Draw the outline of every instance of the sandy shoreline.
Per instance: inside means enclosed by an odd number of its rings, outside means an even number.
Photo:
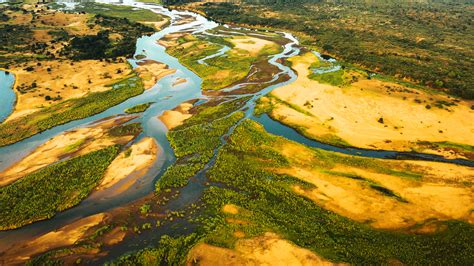
[[[306,134],[322,141],[331,141],[337,138],[352,146],[371,149],[379,149],[403,151],[409,151],[418,143],[422,141],[433,142],[441,142],[446,141],[474,146],[474,126],[471,122],[474,118],[474,110],[471,110],[469,101],[458,101],[456,106],[452,106],[447,110],[435,107],[427,108],[425,102],[446,101],[452,102],[447,96],[440,94],[430,94],[426,92],[404,87],[400,85],[376,80],[360,80],[344,88],[323,84],[308,78],[310,65],[318,59],[312,52],[304,55],[292,58],[293,68],[298,74],[297,80],[291,84],[275,89],[271,94],[276,100],[266,98],[264,101],[271,102],[273,109],[270,114],[274,118],[288,125],[301,128]]]
[[[165,125],[165,126],[170,130],[182,124],[183,124],[184,121],[192,116],[193,115],[189,113],[189,111],[193,106],[194,105],[188,102],[186,102],[181,104],[172,110],[166,110],[159,118]]]

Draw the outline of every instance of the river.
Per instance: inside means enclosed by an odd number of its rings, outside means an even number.
[[[171,110],[183,102],[194,99],[201,99],[201,104],[207,97],[202,94],[201,88],[202,80],[194,73],[185,67],[175,58],[167,54],[164,47],[158,44],[158,40],[168,34],[182,32],[203,33],[207,30],[215,28],[219,25],[198,14],[186,11],[169,10],[158,5],[124,0],[126,1],[97,1],[97,2],[127,5],[148,9],[171,18],[171,24],[164,29],[150,36],[145,36],[137,40],[137,47],[135,56],[144,55],[143,59],[128,59],[132,66],[137,67],[137,61],[144,60],[155,60],[166,64],[177,71],[173,74],[161,79],[154,87],[142,94],[132,98],[99,114],[56,127],[9,146],[0,148],[0,171],[22,158],[47,140],[65,131],[84,126],[95,121],[114,115],[123,114],[125,109],[142,103],[155,102],[138,120],[143,125],[143,133],[140,138],[148,136],[156,140],[162,151],[154,167],[147,173],[138,179],[136,184],[126,191],[120,194],[114,193],[117,185],[100,192],[94,192],[85,200],[78,205],[58,214],[51,219],[34,223],[15,230],[0,232],[0,253],[13,245],[36,237],[47,232],[57,229],[80,218],[106,211],[133,201],[151,193],[154,188],[154,183],[168,166],[174,162],[175,158],[173,151],[166,137],[167,129],[157,117],[167,110]],[[276,81],[281,75],[289,75],[287,81],[271,85],[254,94],[241,110],[245,111],[245,118],[250,118],[262,123],[270,133],[283,136],[310,146],[332,151],[375,158],[384,158],[399,159],[397,152],[385,151],[374,151],[358,149],[346,149],[316,142],[305,138],[295,131],[265,116],[259,117],[254,117],[253,112],[257,100],[274,89],[293,82],[297,76],[292,69],[279,63],[283,59],[299,54],[298,40],[288,33],[280,33],[287,41],[282,52],[269,58],[269,63],[277,66],[280,71],[272,80]],[[201,181],[205,178],[205,172],[213,165],[218,151],[225,143],[226,138],[221,137],[221,146],[214,151],[214,157],[196,177],[197,182],[192,182],[182,190],[179,197],[168,204],[171,209],[178,209],[198,198],[203,188]],[[113,258],[130,249],[147,246],[151,239],[156,239],[159,235],[142,234],[134,240],[127,240],[110,250],[107,259]],[[442,160],[435,156],[409,153],[419,159],[436,161]],[[222,55],[231,48],[225,46],[217,53],[201,60],[202,65],[208,59]],[[183,16],[194,16],[194,21],[183,24],[175,23]],[[173,84],[177,78],[187,79],[186,83],[175,86]],[[69,8],[75,6],[75,1],[57,1],[66,3]],[[241,86],[234,86],[223,90],[229,93]],[[464,161],[446,161],[451,163],[466,164]],[[237,124],[228,131],[226,136],[230,135]],[[473,167],[472,161],[466,163]],[[239,95],[235,97],[242,97],[250,95]]]

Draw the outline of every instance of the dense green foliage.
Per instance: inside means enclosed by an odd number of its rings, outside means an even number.
[[[152,102],[148,102],[150,103],[145,103],[134,106],[125,110],[125,113],[129,114],[140,113],[145,111],[154,103]]]
[[[214,154],[214,150],[220,146],[220,138],[238,121],[244,116],[241,112],[234,113],[228,117],[224,117],[239,107],[244,103],[238,100],[232,102],[207,108],[202,111],[188,120],[180,127],[169,132],[168,137],[177,157],[177,161],[166,171],[156,184],[156,192],[164,191],[164,189],[181,187],[187,184],[189,179],[205,166]],[[223,117],[218,119],[215,117]]]
[[[134,7],[122,5],[116,5],[104,4],[92,2],[85,2],[80,5],[76,6],[75,10],[79,12],[84,12],[94,14],[99,14],[103,16],[107,16],[119,18],[124,18],[136,22],[145,21],[156,22],[161,21],[164,19],[161,15],[145,9],[138,9]]]
[[[142,132],[142,130],[141,123],[137,122],[136,123],[132,123],[115,127],[109,130],[109,135],[116,137],[131,135],[136,136]]]
[[[453,94],[470,99],[474,98],[474,76],[472,75],[474,51],[472,47],[474,32],[471,19],[473,14],[472,2],[456,3],[452,1],[439,1],[428,4],[422,2],[376,1],[301,1],[297,4],[287,4],[288,1],[261,1],[251,0],[238,3],[206,3],[200,9],[212,18],[224,22],[230,22],[290,30],[299,34],[303,45],[319,48],[328,53],[348,62],[365,67],[372,71],[410,80],[416,83],[437,88],[447,88]],[[181,3],[190,1],[171,1]]]
[[[198,240],[199,236],[196,234],[189,234],[191,235],[173,238],[167,235],[161,237],[157,247],[145,249],[137,252],[125,255],[113,262],[106,264],[111,266],[126,265],[184,265],[187,253]]]
[[[94,23],[105,29],[100,31],[95,35],[77,36],[73,37],[68,45],[60,53],[76,60],[93,59],[114,58],[123,56],[126,57],[131,57],[134,55],[136,48],[136,40],[144,35],[150,34],[154,33],[154,29],[140,23],[132,22],[125,18],[117,18],[100,14],[99,14],[94,17]],[[109,37],[111,33],[120,34],[121,38],[114,40]],[[130,14],[135,14],[134,12],[130,12]]]
[[[114,89],[102,92],[92,93],[81,98],[71,99],[40,110],[31,114],[0,124],[0,146],[8,145],[29,137],[38,133],[54,127],[74,120],[85,118],[103,111],[126,100],[131,97],[141,94],[144,90],[142,82],[138,77],[133,76],[119,82],[114,85]]]
[[[294,193],[289,185],[299,181],[287,176],[280,176],[265,170],[265,165],[282,166],[287,164],[286,160],[270,148],[279,140],[263,131],[255,122],[246,121],[233,132],[228,145],[220,151],[216,164],[208,173],[211,181],[220,182],[224,187],[211,187],[204,197],[209,206],[214,206],[214,215],[219,215],[220,209],[224,204],[232,203],[242,207],[252,214],[246,218],[250,219],[251,224],[258,225],[261,229],[274,231],[302,247],[308,248],[329,259],[357,264],[385,264],[395,260],[408,264],[470,264],[474,259],[473,247],[474,227],[464,222],[446,222],[447,229],[434,234],[418,235],[378,230],[346,218],[324,209],[309,200]]]
[[[89,195],[93,188],[97,185],[111,161],[115,158],[119,151],[119,146],[109,146],[107,148],[48,166],[28,175],[9,185],[0,188],[0,229],[3,230],[16,228],[37,221],[50,218],[59,212],[78,204],[82,200]]]

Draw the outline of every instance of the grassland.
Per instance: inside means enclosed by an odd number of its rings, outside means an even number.
[[[235,259],[246,254],[240,249],[242,242],[267,236],[271,232],[311,252],[308,256],[319,257],[332,262],[344,262],[354,264],[380,264],[391,263],[416,264],[443,264],[447,263],[464,264],[473,260],[471,244],[474,227],[466,222],[453,220],[421,223],[413,227],[395,230],[381,230],[328,210],[324,204],[318,203],[296,191],[295,186],[308,191],[325,185],[316,185],[303,179],[279,172],[275,169],[291,167],[299,164],[303,160],[309,160],[310,167],[320,167],[321,171],[343,165],[387,174],[403,180],[421,180],[424,169],[415,168],[411,170],[406,163],[384,162],[362,158],[344,156],[319,150],[313,150],[266,133],[261,126],[247,119],[236,128],[225,146],[220,150],[216,163],[207,173],[211,185],[206,188],[197,216],[190,215],[190,222],[199,225],[194,233],[175,236],[165,236],[152,247],[128,254],[111,263],[111,265],[185,263],[190,255],[197,254],[195,250],[199,246],[200,254],[196,261],[203,262],[217,258]],[[378,200],[385,198],[399,205],[410,204],[411,198],[407,202],[403,196],[386,188],[387,184],[373,182],[374,175],[367,175],[368,179],[360,175],[344,172],[332,171],[328,180],[340,178],[348,182],[358,182],[369,186],[353,193],[375,193],[379,195]],[[302,147],[302,150],[287,150],[286,145]],[[255,249],[265,249],[260,242],[251,247]],[[232,257],[225,257],[226,252],[230,253]],[[287,251],[279,249],[280,254]]]
[[[145,111],[154,103],[152,102],[148,102],[150,103],[145,103],[134,106],[125,110],[125,113],[130,114],[140,113]]]
[[[274,54],[279,52],[281,48],[275,43],[268,41],[255,38],[238,38],[240,37],[228,38],[213,37],[210,39],[200,38],[190,35],[179,36],[173,43],[174,36],[168,36],[171,37],[160,42],[167,47],[167,52],[173,56],[178,58],[181,63],[199,75],[203,80],[202,88],[206,90],[219,90],[235,83],[245,78],[250,71],[252,65],[269,55]],[[197,61],[218,52],[223,47],[218,43],[227,43],[232,49],[226,52],[225,56],[214,57],[207,60],[202,65]],[[258,45],[263,42],[264,46]]]
[[[14,119],[0,125],[0,146],[8,145],[29,137],[33,135],[51,128],[74,120],[85,118],[103,111],[126,100],[131,97],[141,94],[144,91],[142,81],[134,75],[117,83],[112,85],[112,89],[102,92],[92,93],[82,98],[67,100],[23,117]]]
[[[0,229],[4,230],[17,228],[30,223],[41,220],[50,218],[58,212],[62,211],[76,205],[87,196],[98,183],[108,166],[116,156],[120,148],[119,146],[110,146],[110,147],[52,165],[30,174],[10,185],[0,188]]]
[[[315,48],[350,63],[362,66],[373,72],[380,73],[425,86],[448,91],[452,94],[469,99],[474,98],[473,78],[470,72],[472,68],[472,60],[465,60],[473,57],[472,41],[473,30],[468,19],[472,16],[472,3],[465,1],[447,1],[432,3],[403,1],[391,2],[373,1],[369,3],[362,1],[296,1],[291,6],[282,1],[269,1],[254,0],[229,3],[224,1],[188,5],[189,9],[197,10],[221,22],[292,31],[300,37],[303,45]],[[181,4],[195,1],[178,1],[168,0],[167,4]]]
[[[176,163],[169,167],[162,177],[156,182],[156,192],[158,193],[168,189],[181,187],[187,184],[189,179],[193,176],[207,164],[211,158],[215,150],[220,144],[220,139],[229,129],[233,125],[244,116],[239,112],[226,117],[233,111],[241,107],[244,101],[240,100],[235,100],[228,103],[197,110],[198,113],[187,120],[180,126],[173,129],[168,133],[168,137],[177,157]]]
[[[139,22],[159,22],[165,19],[162,15],[153,12],[149,10],[136,8],[128,6],[111,5],[91,2],[87,2],[80,5],[76,6],[75,11],[88,13],[121,18],[125,18],[132,21]]]
[[[368,226],[353,221],[326,210],[302,197],[293,194],[292,183],[309,189],[312,185],[293,178],[287,175],[275,175],[265,169],[267,164],[273,167],[288,165],[288,160],[276,152],[273,148],[280,140],[267,134],[253,122],[246,121],[236,129],[225,149],[221,150],[216,164],[209,172],[210,181],[221,183],[224,187],[211,187],[205,196],[206,203],[214,207],[214,214],[218,216],[223,205],[231,203],[246,210],[248,215],[234,215],[226,216],[249,222],[217,227],[214,235],[206,241],[212,245],[231,247],[235,237],[231,234],[236,228],[253,236],[256,232],[270,229],[300,246],[312,250],[330,260],[360,264],[378,264],[396,260],[406,264],[417,263],[467,263],[473,259],[469,247],[464,244],[471,241],[473,226],[462,222],[452,221],[446,223],[447,229],[434,234],[418,235],[375,230]],[[229,233],[226,238],[225,233],[227,229]]]

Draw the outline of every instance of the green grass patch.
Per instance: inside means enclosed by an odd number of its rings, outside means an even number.
[[[104,4],[98,3],[88,2],[81,5],[76,6],[75,10],[79,12],[83,12],[102,15],[128,19],[135,22],[144,21],[156,22],[161,21],[164,19],[162,15],[153,12],[149,10],[120,5],[114,5]]]
[[[113,85],[113,89],[102,92],[91,93],[81,98],[70,99],[25,116],[14,119],[5,123],[0,124],[0,146],[8,145],[27,138],[54,127],[71,121],[88,117],[95,114],[101,113],[109,108],[137,95],[141,94],[144,90],[142,82],[137,76],[133,76],[123,80]]]
[[[238,112],[228,116],[231,113],[241,108],[248,98],[235,100],[215,106],[201,106],[197,111],[198,113],[188,119],[180,126],[175,128],[168,133],[168,138],[177,158],[176,163],[169,167],[155,185],[155,191],[158,193],[171,188],[176,188],[184,186],[188,183],[189,178],[193,176],[209,162],[215,150],[220,144],[220,137],[228,131],[230,127],[243,117],[243,113]]]
[[[33,173],[28,175],[9,185],[0,188],[0,229],[4,230],[17,228],[33,222],[50,218],[54,216],[57,212],[61,212],[78,204],[89,195],[93,188],[97,186],[105,171],[109,165],[119,152],[120,146],[109,146],[109,147],[45,167]]]
[[[145,103],[134,106],[125,110],[125,113],[130,114],[140,113],[145,111],[154,103],[152,102],[148,102],[150,103]]]
[[[64,152],[68,153],[74,151],[75,151],[81,146],[85,143],[86,139],[87,138],[84,138],[79,140],[74,143],[67,146],[66,147],[64,150]]]

